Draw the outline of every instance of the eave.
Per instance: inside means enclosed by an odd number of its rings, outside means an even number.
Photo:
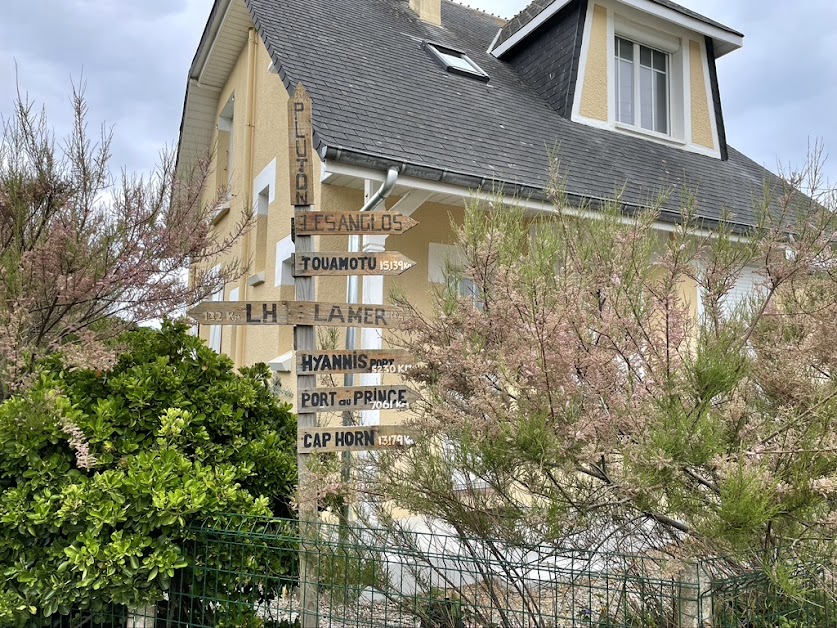
[[[706,22],[657,3],[652,0],[618,0],[622,4],[709,37],[713,40],[716,58],[723,56],[743,46],[743,35],[731,29],[726,29]],[[556,0],[546,7],[534,18],[513,34],[491,50],[491,54],[499,59],[526,39],[534,31],[571,2],[571,0]]]
[[[253,27],[252,20],[243,0],[216,0],[214,4],[189,71],[180,130],[177,159],[177,177],[187,181],[198,160],[207,156],[211,150],[212,139],[217,120],[220,95],[247,41],[249,29]]]

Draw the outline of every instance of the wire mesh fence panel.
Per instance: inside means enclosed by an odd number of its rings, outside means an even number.
[[[807,628],[837,626],[837,584],[829,570],[799,568],[783,578],[783,587],[763,573],[750,573],[714,580],[711,586],[712,610],[711,615],[712,625],[716,628],[739,628],[743,626],[750,628]]]
[[[678,564],[659,555],[583,551],[465,537],[442,532],[316,524],[315,533],[302,539],[296,521],[235,516],[191,530],[186,549],[191,565],[177,573],[162,599],[147,605],[79,609],[34,625],[67,628],[160,628],[191,627],[294,628],[301,625],[301,608],[317,608],[316,625],[326,628],[392,627],[397,628],[649,628],[768,627],[790,628],[837,625],[832,589],[817,588],[809,573],[805,599],[783,593],[762,574],[712,579],[706,565]],[[299,552],[308,553],[310,573],[299,573]],[[306,606],[301,591],[315,591],[316,599]]]

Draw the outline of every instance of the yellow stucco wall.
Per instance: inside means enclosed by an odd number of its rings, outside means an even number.
[[[607,10],[602,6],[596,4],[593,8],[592,23],[590,33],[590,40],[588,45],[580,109],[581,115],[595,120],[608,121],[608,105],[609,101],[608,90],[609,85],[608,74],[608,37]]]
[[[711,149],[715,148],[714,134],[712,127],[705,75],[705,67],[706,61],[702,52],[702,48],[698,42],[689,40],[691,99],[691,116],[692,138],[693,143]]]

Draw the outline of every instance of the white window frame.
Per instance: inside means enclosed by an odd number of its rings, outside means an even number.
[[[222,334],[223,326],[219,325],[211,325],[209,333],[209,347],[219,354],[222,352]],[[210,296],[210,301],[215,302],[219,302],[224,300],[224,286]],[[217,266],[215,271],[219,270]]]
[[[469,471],[454,467],[452,475],[453,490],[457,492],[468,491],[484,491],[491,488],[489,481],[478,477]],[[455,445],[451,440],[447,439],[443,442],[443,447],[444,455],[448,462],[452,464],[456,455]]]
[[[295,285],[293,273],[293,255],[295,251],[295,245],[290,235],[276,242],[276,254],[274,287],[291,287]]]
[[[672,137],[671,97],[672,73],[672,58],[670,53],[617,32],[614,37],[614,76],[615,80],[614,95],[616,102],[615,114],[617,123],[627,125],[648,132],[667,137]],[[633,46],[631,62],[632,70],[632,121],[620,119],[620,91],[621,66],[624,59],[620,56],[618,46],[620,40]],[[641,84],[642,68],[650,69],[652,73],[651,115],[653,128],[644,127],[642,123],[643,105]],[[665,130],[658,130],[656,87],[657,83],[656,78],[662,72],[665,77]],[[665,60],[665,70],[661,71],[654,67],[653,58],[654,52],[663,55]],[[643,49],[650,51],[652,55],[652,61],[651,66],[643,66],[641,59]]]
[[[460,268],[463,264],[464,258],[461,250],[458,246],[449,244],[430,243],[428,247],[428,283],[445,284],[447,281],[447,271],[451,268]]]
[[[228,184],[231,190],[233,183],[233,168],[235,137],[234,131],[235,123],[235,95],[232,94],[222,110],[218,120],[218,129],[229,133],[229,139],[227,149]]]
[[[662,144],[686,147],[689,151],[720,157],[719,151],[710,151],[691,142],[691,114],[690,61],[689,48],[690,32],[677,26],[634,11],[629,7],[621,5],[608,6],[607,52],[608,58],[608,122],[599,123],[582,117],[579,110],[574,106],[573,116],[585,123],[648,139]],[[616,88],[616,36],[669,55],[667,71],[668,95],[668,130],[666,134],[644,129],[639,125],[625,123],[617,121],[617,106],[618,94]]]

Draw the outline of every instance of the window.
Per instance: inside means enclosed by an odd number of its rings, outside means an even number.
[[[234,113],[235,97],[231,96],[220,113],[218,121],[217,150],[216,181],[218,189],[228,191],[232,187],[233,167],[234,132]]]
[[[255,211],[256,224],[255,235],[255,265],[256,273],[248,279],[248,285],[261,285],[265,280],[265,270],[267,251],[267,232],[268,212],[270,201],[270,188],[267,187],[256,194]]]
[[[720,314],[722,320],[729,320],[739,309],[749,307],[753,301],[766,297],[766,281],[762,273],[755,267],[747,266],[741,270],[732,287],[720,301]],[[705,308],[703,300],[706,293],[703,286],[698,286],[698,305],[697,310],[698,318],[704,318]]]
[[[725,297],[721,303],[722,313],[725,318],[730,318],[738,310],[743,307],[748,307],[754,299],[758,299],[764,297],[765,285],[765,280],[757,269],[753,267],[745,267],[738,276],[733,287]]]
[[[467,76],[486,82],[489,80],[489,76],[474,62],[463,52],[437,44],[424,42],[423,47],[430,52],[431,56],[444,68],[451,73]]]
[[[484,310],[484,303],[483,296],[473,280],[463,276],[461,271],[464,261],[461,249],[454,245],[430,243],[428,251],[428,283],[446,284],[452,292],[462,298],[471,299],[478,310]]]
[[[223,327],[219,325],[213,325],[209,327],[209,347],[220,354],[222,350],[222,331]],[[219,290],[211,295],[210,300],[214,302],[224,301],[224,287],[221,287]],[[217,266],[214,270],[217,272],[221,270]]]
[[[616,35],[615,41],[616,69],[616,118],[618,122],[665,134],[670,134],[669,93],[670,55]]]
[[[485,304],[482,292],[471,278],[464,277],[459,278],[457,287],[459,296],[462,298],[472,300],[476,309],[481,311],[484,310]]]
[[[247,283],[251,286],[259,286],[266,281],[268,219],[269,209],[275,200],[276,164],[275,158],[254,178],[252,187],[253,209],[256,221],[256,228],[247,238],[255,236],[255,241],[251,248],[254,252],[255,262],[255,273],[248,278]]]
[[[294,286],[295,284],[293,273],[293,255],[295,247],[292,237],[288,236],[276,242],[276,248],[275,279],[274,286],[278,287],[283,286]]]
[[[478,476],[467,468],[462,468],[463,466],[472,468],[479,462],[475,460],[459,447],[451,439],[446,439],[443,444],[443,450],[446,461],[452,469],[453,490],[466,492],[485,491],[491,488],[489,481]]]

